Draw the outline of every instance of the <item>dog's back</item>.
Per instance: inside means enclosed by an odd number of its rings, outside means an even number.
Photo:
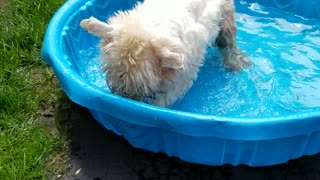
[[[140,101],[147,97],[155,98],[153,104],[159,106],[167,107],[173,104],[176,100],[184,95],[191,86],[196,78],[199,68],[202,64],[207,46],[222,33],[221,40],[234,40],[235,28],[231,28],[232,36],[228,34],[224,34],[224,30],[228,30],[228,26],[222,27],[226,18],[229,24],[233,27],[233,2],[230,0],[146,0],[142,3],[138,3],[132,10],[125,11],[121,11],[109,18],[108,23],[104,23],[92,18],[82,21],[81,26],[89,32],[103,39],[101,45],[102,56],[105,63],[105,69],[108,72],[106,77],[107,83],[113,93]],[[227,63],[231,64],[238,61],[234,57],[240,57],[234,41],[227,41],[227,46],[220,48],[227,48],[225,52]]]

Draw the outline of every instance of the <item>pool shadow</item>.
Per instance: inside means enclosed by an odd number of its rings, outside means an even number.
[[[163,154],[157,154],[148,152],[134,148],[127,143],[125,139],[107,130],[95,121],[91,115],[86,109],[75,104],[71,103],[67,108],[61,108],[57,111],[68,114],[66,121],[71,124],[69,135],[71,143],[70,148],[71,153],[70,158],[70,170],[64,179],[89,180],[190,180],[270,180],[281,180],[285,179],[292,180],[315,180],[320,179],[320,155],[310,156],[291,161],[288,163],[276,166],[256,168],[244,166],[235,166],[227,165],[219,167],[202,166],[184,162],[176,158],[170,158]]]

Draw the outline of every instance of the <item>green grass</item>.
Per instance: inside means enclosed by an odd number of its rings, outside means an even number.
[[[45,107],[52,106],[61,99],[65,98],[58,85],[54,76],[40,58],[40,52],[46,27],[53,14],[64,2],[64,0],[0,0],[0,180],[29,179],[46,179],[46,174],[50,171],[58,171],[54,173],[60,173],[54,162],[60,158],[64,144],[64,139],[62,135],[49,133],[49,127],[45,126],[46,123],[40,122],[41,112]]]

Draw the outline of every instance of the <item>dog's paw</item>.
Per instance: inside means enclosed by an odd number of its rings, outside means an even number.
[[[247,55],[239,49],[236,49],[235,52],[235,64],[239,67],[236,69],[243,70],[241,69],[246,69],[251,67],[251,63]]]
[[[85,19],[80,22],[80,26],[84,29],[88,31],[92,30],[94,26],[94,21],[95,23],[94,19],[96,18],[92,17],[88,18],[90,19]]]
[[[251,63],[247,55],[239,49],[237,48],[233,48],[235,49],[231,49],[225,50],[224,55],[225,60],[224,60],[226,68],[229,70],[236,71],[238,72],[244,69],[247,69],[251,67]]]

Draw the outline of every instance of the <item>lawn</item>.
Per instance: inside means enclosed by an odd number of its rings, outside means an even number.
[[[65,134],[55,130],[55,116],[53,112],[57,104],[67,100],[66,99],[53,73],[43,62],[40,57],[40,52],[44,35],[47,25],[53,14],[64,2],[64,0],[0,0],[0,110],[0,180],[29,179],[47,179],[49,174],[57,175],[65,171],[64,165],[66,150]]]

